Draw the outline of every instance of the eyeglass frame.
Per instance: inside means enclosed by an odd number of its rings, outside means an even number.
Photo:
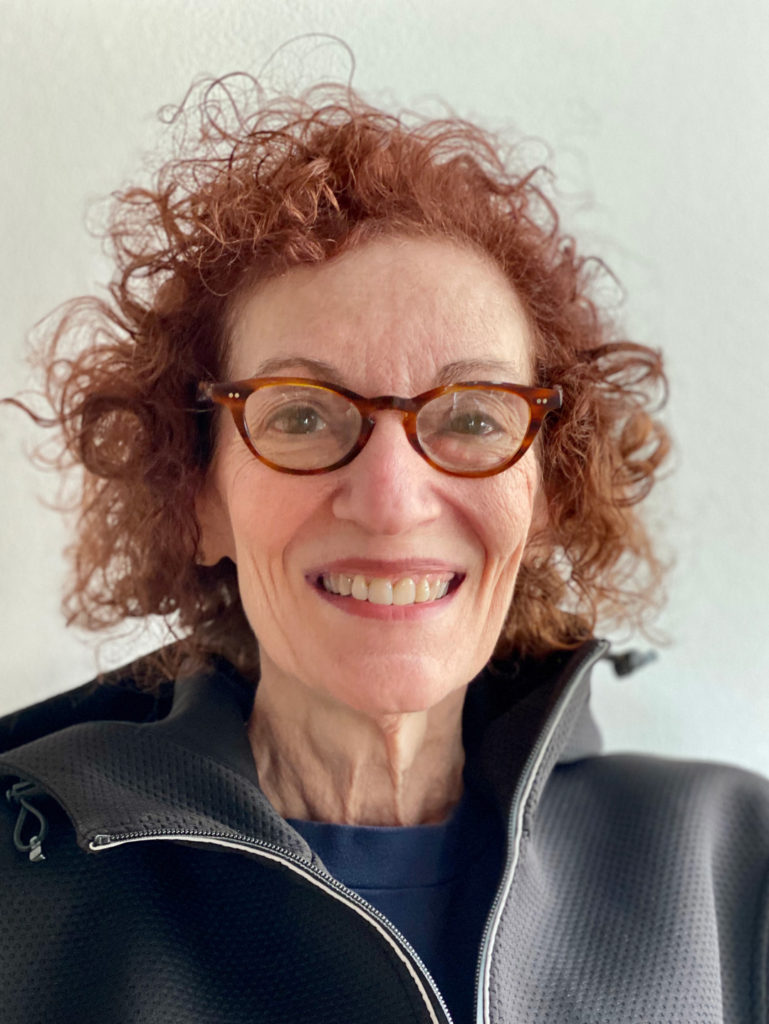
[[[445,474],[458,477],[483,478],[501,473],[517,462],[531,446],[549,412],[561,409],[563,402],[563,392],[559,385],[550,388],[488,381],[469,381],[435,387],[410,398],[395,396],[364,397],[340,385],[315,379],[298,377],[264,376],[225,382],[199,381],[197,387],[198,404],[215,403],[228,409],[239,433],[249,450],[260,462],[277,471],[294,475],[318,475],[334,471],[350,463],[363,449],[370,438],[376,423],[372,413],[393,410],[401,413],[401,421],[411,447],[432,467]],[[250,395],[262,387],[277,385],[311,387],[333,392],[349,400],[361,417],[360,432],[351,449],[331,466],[308,469],[290,468],[274,463],[256,449],[248,433],[245,418],[245,405]],[[422,447],[417,432],[417,418],[423,407],[433,400],[446,394],[475,389],[499,390],[515,394],[527,402],[530,412],[529,424],[519,447],[508,460],[490,469],[463,471],[451,470],[435,462]]]

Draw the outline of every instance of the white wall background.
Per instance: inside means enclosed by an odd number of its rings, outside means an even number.
[[[280,44],[299,33],[326,32],[343,36],[357,56],[356,85],[374,102],[437,110],[435,98],[495,129],[512,127],[550,142],[566,203],[567,222],[586,246],[604,256],[628,289],[625,320],[630,337],[664,347],[673,386],[669,419],[677,444],[675,473],[661,490],[654,509],[677,561],[661,626],[672,640],[656,663],[621,683],[599,670],[594,700],[610,747],[731,761],[769,773],[769,501],[767,415],[769,404],[769,203],[769,4],[764,0],[735,0],[729,5],[690,0],[293,0],[0,0],[1,248],[0,391],[11,394],[31,381],[24,359],[24,335],[56,303],[105,283],[108,271],[84,226],[87,205],[137,174],[144,150],[158,142],[157,107],[180,100],[191,80],[202,72],[257,71]],[[65,630],[58,610],[66,535],[58,516],[40,504],[54,483],[27,466],[22,451],[39,437],[22,415],[0,408],[0,562],[2,587],[0,713],[73,685],[94,674],[94,642]],[[291,48],[276,64],[287,87],[349,72],[344,49],[306,41]],[[154,642],[146,637],[104,648],[101,663],[113,663]]]

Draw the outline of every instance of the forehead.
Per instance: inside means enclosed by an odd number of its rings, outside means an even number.
[[[294,268],[259,285],[242,303],[234,322],[228,370],[237,378],[302,369],[302,359],[324,365],[335,380],[363,393],[408,393],[426,389],[452,375],[454,379],[487,377],[527,382],[531,377],[529,327],[518,298],[499,268],[488,257],[447,240],[390,238],[367,242],[326,263]]]

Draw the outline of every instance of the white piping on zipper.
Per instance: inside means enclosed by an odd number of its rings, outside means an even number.
[[[129,838],[97,836],[89,842],[89,848],[96,853],[106,849],[137,842],[164,840],[172,840],[221,846],[272,860],[286,866],[352,909],[375,927],[396,953],[411,975],[428,1010],[432,1024],[454,1024],[442,995],[433,981],[432,988],[445,1014],[446,1022],[439,1021],[424,985],[424,980],[415,969],[414,965],[390,932],[377,917],[368,913],[342,890],[326,884],[312,871],[304,869],[301,865],[279,853],[266,850],[260,846],[214,837],[182,833],[164,833],[160,835],[133,836]],[[414,957],[418,960],[418,955],[412,950]],[[429,975],[425,968],[428,980],[432,980]],[[107,840],[98,843],[98,839]]]
[[[476,1006],[476,1024],[490,1024],[488,1013],[490,991],[490,971],[491,955],[520,856],[523,816],[543,761],[550,748],[555,733],[576,694],[587,671],[592,668],[610,646],[605,640],[581,665],[559,699],[546,730],[539,736],[537,742],[540,748],[527,776],[519,782],[514,799],[515,813],[511,813],[508,834],[510,838],[510,849],[504,873],[502,886],[495,895],[495,910],[491,925],[486,931],[479,961],[480,967]]]

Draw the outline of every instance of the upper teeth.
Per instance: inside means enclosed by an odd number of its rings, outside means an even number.
[[[437,600],[445,596],[449,587],[450,580],[440,575],[399,577],[394,579],[376,577],[370,578],[360,574],[334,573],[327,573],[322,576],[323,587],[329,592],[381,605],[405,605]]]

